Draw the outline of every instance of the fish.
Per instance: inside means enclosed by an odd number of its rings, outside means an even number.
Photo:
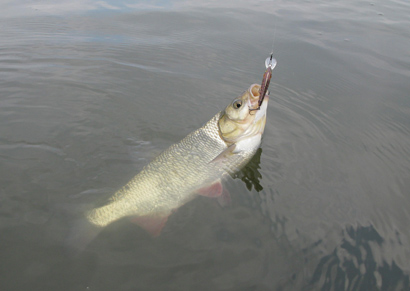
[[[169,216],[179,208],[199,195],[216,198],[227,195],[222,186],[222,181],[225,177],[238,171],[250,161],[260,146],[266,122],[266,116],[269,97],[264,91],[264,98],[260,104],[261,85],[253,83],[245,92],[228,104],[224,110],[220,111],[201,127],[193,131],[179,142],[172,145],[149,163],[135,176],[112,196],[105,205],[87,211],[82,222],[76,229],[68,244],[72,247],[85,246],[106,226],[124,217],[128,217],[135,223],[144,229],[153,236],[159,236]]]

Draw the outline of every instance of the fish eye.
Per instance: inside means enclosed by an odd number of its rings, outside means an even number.
[[[234,109],[239,109],[242,105],[242,100],[238,100],[234,101],[233,105],[232,105]]]

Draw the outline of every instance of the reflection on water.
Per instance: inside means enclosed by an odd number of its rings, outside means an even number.
[[[321,290],[409,290],[410,286],[409,275],[404,273],[396,264],[394,261],[390,264],[386,262],[379,264],[375,258],[381,255],[379,252],[384,240],[372,226],[363,227],[363,226],[354,227],[350,226],[344,232],[342,241],[340,246],[336,247],[332,253],[321,258],[312,277],[311,284]]]
[[[254,187],[255,191],[259,192],[264,189],[263,188],[260,182],[262,178],[262,176],[259,170],[260,168],[260,160],[262,152],[262,148],[259,148],[256,153],[255,155],[247,165],[233,176],[234,178],[238,178],[242,180],[246,185],[247,188],[250,192]]]

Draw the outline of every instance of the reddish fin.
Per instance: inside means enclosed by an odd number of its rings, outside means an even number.
[[[204,196],[213,198],[221,196],[223,192],[223,187],[220,181],[217,182],[209,186],[197,190],[198,194]]]
[[[217,196],[217,200],[220,206],[223,207],[230,206],[231,204],[231,199],[229,191],[225,189],[224,188],[222,193],[218,198]]]
[[[130,221],[138,225],[145,230],[155,237],[159,236],[168,219],[168,215],[166,216],[143,216],[131,217]]]

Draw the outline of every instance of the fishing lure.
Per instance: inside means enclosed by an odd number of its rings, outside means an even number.
[[[265,61],[265,65],[266,69],[264,74],[263,77],[259,93],[260,95],[258,102],[258,107],[254,109],[250,109],[250,111],[259,110],[262,103],[268,91],[268,89],[272,75],[273,70],[276,66],[277,62],[275,58],[273,58],[273,51]]]

